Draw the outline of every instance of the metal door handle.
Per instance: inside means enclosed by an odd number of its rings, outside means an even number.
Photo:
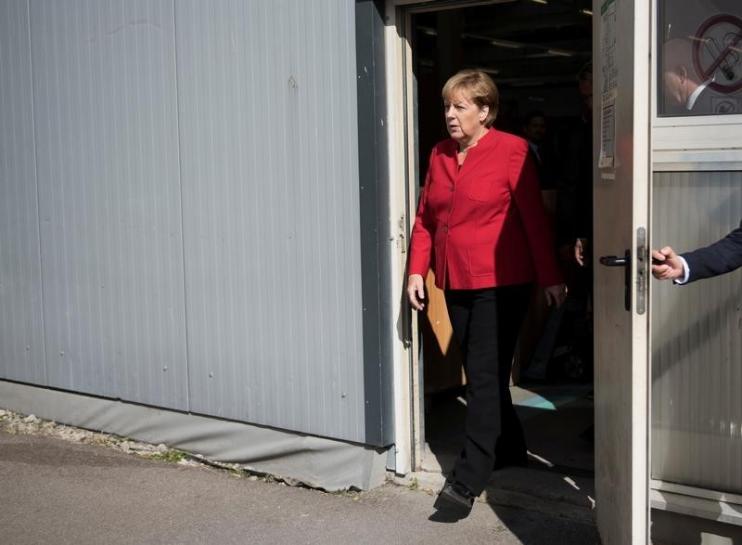
[[[631,253],[630,249],[627,249],[623,257],[611,255],[607,256],[601,256],[598,261],[603,265],[609,267],[625,267],[624,274],[625,287],[624,302],[625,310],[631,311]]]
[[[599,258],[600,263],[605,266],[612,267],[626,266],[630,266],[630,256],[621,257],[610,255],[612,256],[603,256]]]

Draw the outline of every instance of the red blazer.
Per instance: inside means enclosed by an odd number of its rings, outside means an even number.
[[[452,138],[441,142],[432,150],[425,184],[420,199],[411,239],[408,274],[426,275],[431,265],[436,275],[436,285],[443,289],[476,289],[533,282],[537,282],[544,287],[561,283],[562,277],[557,264],[552,231],[544,211],[535,167],[528,155],[528,146],[526,140],[491,128],[468,153],[460,171],[456,159],[458,145]]]

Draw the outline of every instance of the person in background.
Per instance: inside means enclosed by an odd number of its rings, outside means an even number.
[[[558,181],[557,194],[557,226],[559,253],[569,288],[570,296],[562,316],[560,339],[565,351],[561,373],[570,378],[589,379],[592,371],[593,345],[592,300],[593,274],[591,254],[591,247],[593,236],[593,172],[592,63],[586,63],[577,74],[577,91],[580,103],[580,114],[577,122],[559,152],[564,161]]]
[[[539,110],[535,110],[530,112],[525,116],[523,126],[523,134],[527,141],[538,173],[540,186],[542,190],[553,190],[556,186],[557,171],[553,155],[546,142],[548,129],[547,120],[545,114]]]
[[[516,353],[512,380],[545,380],[564,308],[547,307],[542,290],[534,289]],[[549,139],[549,125],[545,113],[539,110],[532,110],[523,118],[522,133],[529,146],[530,154],[537,171],[543,204],[552,228],[555,222],[557,197],[557,182],[559,175],[559,167]]]
[[[533,281],[541,285],[550,304],[560,305],[566,297],[566,288],[557,264],[551,230],[543,209],[536,171],[525,140],[493,128],[498,109],[498,89],[487,74],[477,70],[463,70],[450,78],[442,89],[443,111],[449,138],[438,143],[431,152],[425,183],[420,198],[410,243],[407,290],[408,300],[414,310],[423,310],[426,301],[424,279],[430,268],[434,270],[437,286],[443,290],[455,338],[460,345],[467,379],[466,396],[465,444],[435,504],[436,509],[460,518],[468,515],[475,499],[483,490],[495,466],[528,463],[524,435],[510,397],[509,378],[514,348],[528,302]]]
[[[652,252],[653,263],[652,272],[655,278],[663,280],[672,280],[677,284],[686,284],[698,280],[725,274],[742,267],[742,222],[739,227],[733,230],[722,239],[710,245],[691,252],[679,255],[669,246]]]
[[[592,101],[593,97],[592,82],[592,63],[587,63],[579,72],[577,78],[581,108],[579,121],[569,139],[567,149],[563,150],[564,161],[559,190],[558,216],[560,241],[563,246],[562,252],[572,258],[580,267],[585,267],[589,261],[588,249],[592,239],[593,209],[593,146]]]

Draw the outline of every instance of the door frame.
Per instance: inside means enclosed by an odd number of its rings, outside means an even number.
[[[420,469],[425,442],[423,412],[423,373],[419,342],[419,326],[417,317],[404,302],[407,249],[416,206],[417,154],[414,130],[414,84],[412,72],[412,45],[409,40],[410,32],[410,17],[412,13],[506,2],[509,0],[484,1],[410,0],[386,0],[384,37],[386,88],[388,111],[388,144],[390,196],[390,217],[397,242],[393,245],[391,297],[399,336],[394,351],[393,373],[394,383],[395,472],[401,475]],[[644,508],[636,508],[631,516],[638,517],[641,526],[647,526],[649,511],[649,388],[645,388],[634,401],[634,406],[630,408],[635,428],[636,448],[645,452],[635,483],[636,493],[645,498]],[[634,346],[633,366],[634,372],[644,372],[648,377],[651,369],[647,364],[648,338]],[[593,0],[594,23],[593,28],[594,51],[599,51],[598,22],[601,0]],[[632,314],[633,328],[641,328],[648,333],[648,318]],[[635,165],[634,173],[643,172],[650,176],[650,158],[641,165]],[[638,216],[648,213],[649,201],[643,209],[634,211],[633,223],[637,223]],[[642,136],[649,154],[651,150],[648,126]],[[641,405],[647,407],[644,422],[637,421],[643,411],[636,408]],[[651,45],[651,36],[643,36],[645,53]],[[642,113],[639,117],[649,118],[649,97],[646,97],[646,116]],[[649,80],[652,67],[648,65],[642,76]],[[599,87],[597,68],[594,75],[594,87],[597,91]],[[599,111],[599,97],[594,106],[594,113]],[[652,7],[648,7],[646,15],[649,20]],[[634,58],[638,60],[642,53],[637,51]],[[642,63],[651,63],[650,59],[642,59]],[[600,401],[596,395],[596,405]]]
[[[403,474],[420,469],[425,446],[424,413],[424,378],[418,314],[412,311],[404,304],[406,255],[417,202],[418,155],[416,132],[416,98],[412,68],[411,15],[418,13],[513,2],[517,0],[385,0],[385,32],[384,36],[386,89],[388,114],[388,144],[390,196],[390,216],[396,241],[393,248],[391,306],[397,313],[395,317],[399,340],[395,345],[393,366],[394,390],[395,470],[397,474]]]
[[[391,260],[392,288],[389,294],[398,336],[393,353],[393,368],[395,459],[395,472],[401,475],[420,470],[425,444],[424,419],[424,379],[420,345],[419,322],[417,314],[411,311],[405,303],[405,287],[407,251],[417,203],[416,185],[418,171],[415,126],[415,91],[412,70],[412,47],[409,40],[411,15],[416,13],[511,2],[515,0],[385,0],[384,32],[385,70],[387,104],[390,201],[391,230],[395,234]]]
[[[407,102],[406,89],[405,59],[411,55],[411,48],[405,38],[404,14],[400,6],[410,3],[403,0],[386,0],[385,7],[384,45],[387,116],[389,171],[389,199],[391,230],[395,237],[392,246],[391,272],[392,276],[389,308],[394,312],[393,323],[397,324],[397,337],[393,353],[393,383],[394,401],[393,406],[395,449],[395,473],[405,475],[414,471],[419,464],[420,452],[415,447],[414,437],[418,432],[413,405],[416,399],[413,384],[413,373],[417,360],[416,352],[413,341],[417,338],[417,323],[405,302],[405,285],[407,250],[409,245],[410,221],[410,211],[408,185],[408,154],[406,106]]]

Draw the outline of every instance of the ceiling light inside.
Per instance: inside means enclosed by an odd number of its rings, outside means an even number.
[[[490,44],[494,46],[513,49],[517,49],[522,47],[522,44],[503,40],[490,40]]]
[[[549,55],[556,56],[570,57],[574,55],[571,52],[557,49],[548,49],[547,52]]]
[[[544,5],[548,4],[548,0],[530,0],[534,3],[536,3]]]
[[[580,13],[588,16],[592,16],[593,14],[592,10],[588,9],[582,9],[581,8]]]

